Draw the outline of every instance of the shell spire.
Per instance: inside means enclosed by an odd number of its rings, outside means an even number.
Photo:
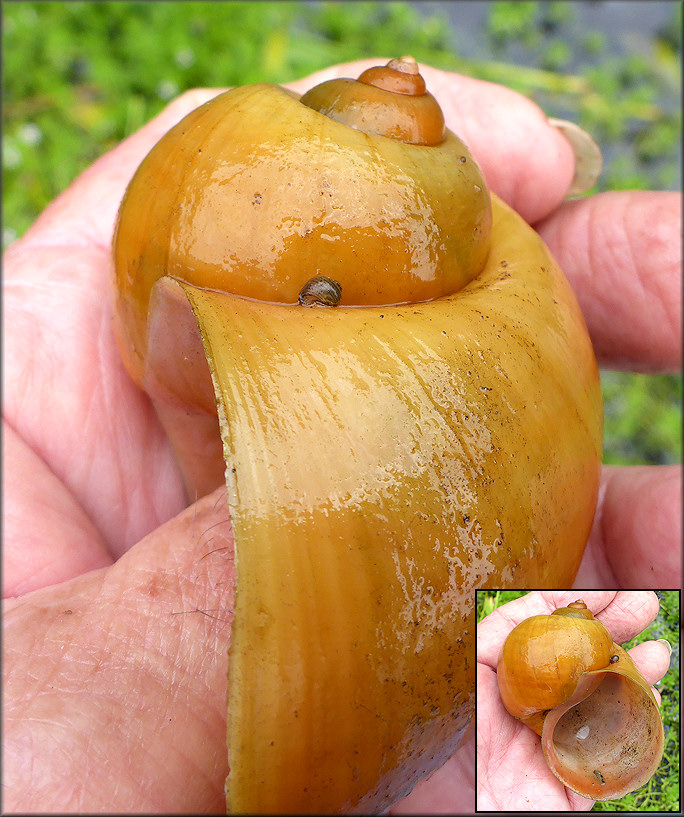
[[[444,142],[447,133],[443,114],[438,102],[427,90],[417,62],[411,55],[390,60],[385,66],[374,66],[366,70],[355,80],[342,78],[325,82],[308,91],[301,99],[302,103],[340,123],[369,134],[382,136],[413,145],[436,146]]]

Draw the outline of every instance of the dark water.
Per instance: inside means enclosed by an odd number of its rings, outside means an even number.
[[[534,68],[543,67],[543,54],[554,44],[562,44],[567,50],[567,61],[556,73],[585,75],[588,69],[601,71],[602,65],[610,76],[616,76],[616,64],[649,66],[660,76],[662,66],[658,66],[657,38],[665,32],[676,41],[676,11],[680,3],[671,1],[641,2],[627,0],[583,2],[537,3],[537,27],[530,26],[520,35],[497,40],[488,29],[487,23],[494,5],[487,0],[434,2],[429,1],[409,3],[423,16],[438,15],[447,21],[450,47],[457,56],[475,61],[517,65]],[[681,181],[681,153],[677,140],[670,139],[661,145],[660,155],[650,160],[650,166],[641,168],[652,176],[656,189],[679,189]],[[624,153],[634,157],[635,135],[641,127],[639,123],[628,125],[622,120],[619,132],[609,137],[604,133],[594,131],[594,136],[601,139],[605,168]],[[681,79],[666,69],[651,102],[666,116],[675,117],[681,109]],[[537,100],[549,115],[578,121],[576,101],[560,95],[554,99],[542,98]],[[590,35],[599,35],[598,44],[588,49],[587,40]],[[643,89],[630,87],[627,92],[635,97]],[[560,8],[560,20],[550,13]],[[622,94],[622,89],[598,92]],[[642,124],[646,128],[659,123],[647,122]],[[661,175],[654,175],[661,168],[665,168]],[[681,45],[677,55],[681,64]]]
[[[603,0],[596,2],[568,2],[573,12],[567,22],[561,23],[554,35],[563,37],[571,45],[590,32],[598,32],[605,37],[605,54],[613,56],[624,56],[650,50],[653,36],[663,27],[671,23],[677,3],[672,0],[651,2],[633,2],[629,0]],[[453,0],[445,2],[412,2],[412,6],[424,15],[439,14],[449,21],[452,34],[452,46],[459,55],[473,59],[501,59],[501,54],[489,41],[486,34],[486,23],[491,4],[488,0]],[[521,49],[515,55],[524,63],[529,63],[529,54]],[[569,71],[581,67],[580,59],[570,64]]]

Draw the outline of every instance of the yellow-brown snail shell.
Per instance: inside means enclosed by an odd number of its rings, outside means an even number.
[[[533,616],[518,624],[506,639],[496,668],[501,699],[508,712],[541,735],[544,756],[551,770],[565,786],[586,797],[601,800],[617,799],[643,786],[655,773],[663,753],[663,728],[658,705],[651,689],[626,651],[614,642],[605,626],[595,619],[582,600],[548,615]]]
[[[598,369],[582,317],[571,289],[540,239],[510,208],[492,196],[469,149],[448,129],[413,60],[406,57],[352,79],[313,89],[302,98],[272,85],[233,89],[200,107],[164,136],[139,167],[122,202],[114,242],[117,338],[128,372],[148,392],[174,445],[191,499],[226,481],[236,551],[237,583],[228,686],[229,811],[252,812],[382,811],[448,758],[470,728],[474,703],[472,599],[475,586],[568,586],[577,570],[592,521],[597,494],[602,422]],[[302,309],[298,299],[306,283],[321,275],[339,284],[339,300],[329,285],[324,297],[333,308]]]

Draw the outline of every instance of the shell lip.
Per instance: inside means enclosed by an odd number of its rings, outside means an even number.
[[[658,706],[646,682],[636,678],[617,664],[584,673],[571,697],[560,706],[550,711],[544,721],[542,732],[542,747],[545,759],[554,775],[566,786],[582,796],[597,800],[611,800],[619,798],[645,785],[659,766],[663,751],[664,735]],[[595,730],[588,724],[594,711],[600,712],[601,728]],[[637,711],[641,714],[641,726],[637,722]],[[596,686],[597,675],[601,679]]]

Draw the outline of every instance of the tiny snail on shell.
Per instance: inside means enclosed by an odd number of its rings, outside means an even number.
[[[317,305],[326,306],[336,306],[340,303],[342,292],[341,286],[338,282],[324,276],[313,276],[302,288],[298,297],[299,304],[305,306]]]
[[[602,442],[602,411],[598,369],[584,322],[571,288],[538,236],[514,211],[490,193],[469,148],[449,129],[414,60],[404,57],[350,79],[326,82],[302,96],[267,84],[236,88],[201,105],[164,136],[143,161],[122,200],[114,240],[115,328],[124,363],[132,378],[147,391],[176,451],[190,499],[226,482],[237,566],[236,604],[229,645],[227,809],[239,812],[382,812],[455,752],[470,728],[474,705],[472,589],[486,580],[516,586],[567,586],[577,571],[595,511]],[[334,283],[310,284],[323,271],[343,292],[335,308],[300,308],[303,281],[329,306],[338,300]]]
[[[614,800],[641,787],[653,776],[661,760],[663,749],[663,728],[659,708],[651,689],[626,651],[614,643],[607,629],[595,619],[581,599],[548,615],[532,616],[512,629],[505,642],[497,665],[497,679],[502,700],[508,712],[540,735],[545,759],[554,775],[566,786],[584,797],[602,800]]]

